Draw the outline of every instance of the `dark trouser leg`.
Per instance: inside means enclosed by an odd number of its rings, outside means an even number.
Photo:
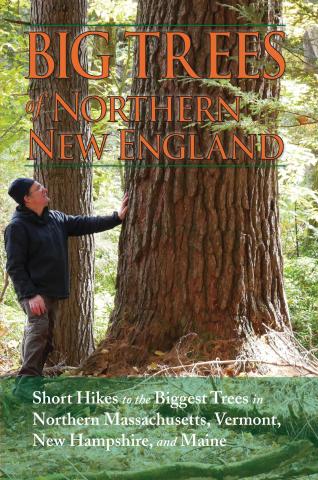
[[[55,299],[45,297],[45,302],[47,306],[48,310],[49,325],[48,326],[48,334],[46,346],[44,350],[43,355],[42,362],[43,360],[43,366],[44,366],[49,354],[54,350],[53,341],[53,336],[54,326],[56,321],[56,317],[58,301]]]
[[[57,300],[46,297],[43,297],[46,305],[46,312],[39,316],[32,313],[27,299],[21,302],[23,308],[28,317],[25,329],[22,347],[22,359],[23,363],[18,375],[22,376],[26,375],[31,376],[38,376],[42,375],[43,368],[48,355],[53,348],[52,341],[54,322],[57,306]]]

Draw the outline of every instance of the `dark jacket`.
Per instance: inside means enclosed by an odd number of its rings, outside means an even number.
[[[18,206],[10,223],[5,230],[5,246],[7,254],[7,271],[11,278],[19,300],[26,298],[31,298],[38,294],[59,298],[66,298],[69,294],[68,240],[68,236],[78,236],[100,232],[114,227],[122,223],[115,211],[112,216],[72,216],[46,208],[41,217],[27,208]]]

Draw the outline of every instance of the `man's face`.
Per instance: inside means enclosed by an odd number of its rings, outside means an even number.
[[[29,192],[24,198],[24,200],[25,206],[31,209],[45,207],[47,206],[50,199],[48,198],[47,194],[48,192],[46,188],[42,185],[39,182],[35,181],[30,188]]]

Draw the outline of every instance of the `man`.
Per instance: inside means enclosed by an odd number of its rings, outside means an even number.
[[[86,235],[110,229],[121,224],[126,215],[128,207],[128,194],[124,196],[120,209],[111,216],[73,216],[48,209],[49,198],[47,188],[30,178],[18,178],[9,186],[8,194],[19,204],[10,222],[5,231],[5,246],[7,254],[7,271],[11,278],[19,301],[28,317],[22,348],[22,366],[19,372],[19,377],[41,376],[45,362],[52,348],[52,335],[58,300],[68,298],[69,292],[68,237]]]

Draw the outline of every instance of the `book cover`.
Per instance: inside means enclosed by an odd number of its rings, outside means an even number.
[[[17,0],[1,3],[1,116],[0,123],[2,230],[6,237],[1,249],[3,279],[0,326],[1,392],[1,477],[17,479],[67,479],[313,478],[317,476],[317,156],[317,24],[317,2],[270,2],[186,0],[115,0]],[[21,365],[18,360],[26,313]],[[18,202],[18,218],[9,220]],[[45,351],[38,360],[39,344]],[[38,351],[31,349],[31,336]]]

